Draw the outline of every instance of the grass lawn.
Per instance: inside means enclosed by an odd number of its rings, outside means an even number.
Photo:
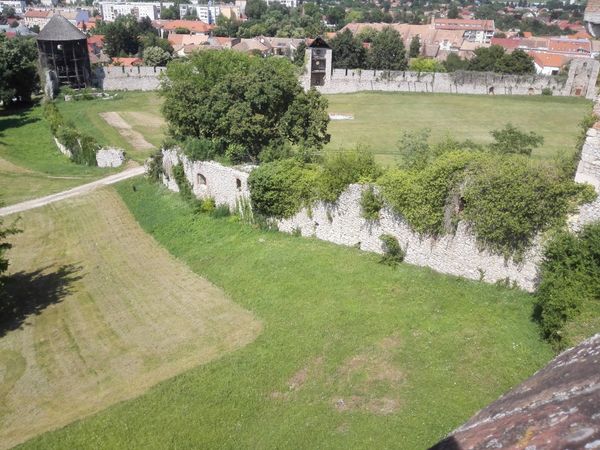
[[[104,409],[110,405],[139,395],[158,382],[247,344],[259,334],[262,325],[253,315],[230,300],[223,291],[196,275],[185,265],[174,258],[141,229],[114,189],[104,189],[81,197],[23,213],[19,225],[25,232],[10,239],[15,245],[8,255],[11,262],[10,271],[14,279],[8,286],[8,298],[18,305],[13,323],[0,325],[0,448],[7,448],[50,429],[54,429]]]
[[[29,199],[61,191],[93,180],[109,174],[116,170],[88,167],[75,164],[59,152],[52,138],[48,125],[43,119],[43,115],[41,106],[36,106],[28,109],[4,111],[0,109],[0,202],[7,204],[12,204]]]
[[[527,131],[533,131],[543,136],[545,140],[543,146],[535,150],[532,156],[539,159],[550,159],[562,152],[573,153],[575,149],[575,140],[579,130],[578,125],[586,114],[591,112],[591,102],[580,98],[533,96],[493,96],[405,93],[362,92],[364,93],[328,95],[330,113],[352,114],[355,120],[330,121],[329,129],[332,139],[327,148],[331,150],[350,147],[360,144],[370,147],[382,163],[393,163],[398,141],[403,132],[427,128],[431,129],[432,141],[439,141],[447,134],[460,140],[469,139],[479,143],[491,142],[490,130],[502,128],[508,121]]]
[[[65,118],[75,123],[80,130],[95,137],[102,144],[119,147],[125,149],[129,157],[139,162],[143,162],[153,151],[146,150],[141,151],[133,147],[129,141],[121,136],[116,129],[108,124],[99,114],[105,112],[118,112],[124,120],[130,124],[134,130],[142,134],[146,140],[158,148],[164,139],[165,125],[159,110],[162,100],[156,92],[117,92],[112,94],[117,96],[113,99],[104,100],[100,99],[88,101],[73,101],[69,102],[59,101],[58,107]]]
[[[484,406],[543,366],[552,356],[551,348],[539,339],[537,327],[531,322],[532,297],[522,292],[437,274],[430,270],[403,264],[395,269],[378,263],[379,256],[323,242],[254,229],[231,220],[194,215],[178,196],[158,186],[137,180],[119,184],[118,191],[142,227],[178,259],[225,291],[236,302],[262,320],[264,331],[254,342],[237,351],[164,382],[137,398],[111,407],[94,416],[29,441],[24,448],[311,448],[387,448],[422,449],[432,444]],[[147,272],[149,281],[162,275]]]

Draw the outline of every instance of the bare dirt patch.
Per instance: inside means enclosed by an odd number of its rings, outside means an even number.
[[[130,123],[143,125],[147,127],[154,127],[158,128],[164,126],[165,122],[163,118],[155,113],[142,112],[130,111],[122,113],[127,119]]]
[[[9,287],[9,296],[18,306],[15,322],[0,327],[0,448],[8,448],[45,431],[57,428],[101,410],[115,403],[140,395],[156,383],[248,344],[260,332],[261,324],[253,315],[233,302],[219,289],[194,273],[184,264],[174,258],[141,229],[113,189],[107,188],[86,195],[23,213],[20,225],[25,231],[12,239],[14,247],[9,253],[14,280]]]
[[[117,129],[120,135],[124,138],[129,141],[132,146],[137,150],[147,150],[155,148],[152,144],[147,141],[141,134],[133,129],[130,124],[125,121],[118,112],[104,112],[99,115],[111,126]]]

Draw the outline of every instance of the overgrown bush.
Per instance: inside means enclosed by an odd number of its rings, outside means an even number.
[[[591,186],[576,183],[572,180],[560,178],[556,173],[530,166],[524,157],[499,157],[491,155],[474,161],[470,166],[463,194],[465,207],[461,217],[471,223],[476,236],[479,242],[496,253],[519,258],[532,243],[537,234],[564,223],[568,214],[574,212],[576,207],[595,198],[595,192]]]
[[[361,213],[362,217],[370,221],[374,221],[379,219],[380,211],[384,204],[382,197],[376,192],[372,186],[370,186],[363,190],[361,194],[361,199],[360,203],[361,207]]]
[[[410,171],[398,169],[391,169],[378,180],[384,200],[399,214],[402,215],[416,232],[431,234],[442,234],[444,230],[444,216],[446,202],[452,189],[462,181],[466,167],[477,157],[476,153],[460,151],[445,153],[421,171]]]
[[[550,88],[543,88],[541,92],[541,95],[546,96],[552,96],[553,94],[553,90]]]
[[[220,218],[227,217],[231,215],[231,212],[228,204],[220,204],[214,208],[211,214],[213,218]]]
[[[217,154],[215,143],[209,139],[203,138],[196,138],[190,137],[183,142],[182,149],[184,154],[194,161],[206,161],[214,159]]]
[[[544,336],[548,339],[558,348],[563,348],[571,344],[563,332],[565,325],[577,316],[587,303],[600,301],[600,223],[596,223],[587,226],[577,235],[565,231],[556,235],[546,246],[543,261],[540,268],[541,280],[536,296],[537,302],[537,313]]]
[[[159,150],[153,155],[149,158],[147,166],[147,177],[152,181],[157,183],[161,181],[161,176],[163,173],[163,156],[162,151]]]
[[[343,191],[352,183],[365,183],[374,181],[381,175],[382,170],[375,162],[373,154],[365,150],[357,149],[353,151],[343,152],[337,152],[327,158],[322,165],[322,171],[319,181],[319,199],[329,202],[335,202]]]
[[[252,207],[255,213],[269,217],[286,218],[292,216],[304,206],[313,203],[317,198],[317,170],[314,166],[302,164],[294,158],[263,164],[251,172],[248,181],[251,193]]]
[[[396,237],[389,234],[382,234],[379,239],[382,241],[384,254],[380,262],[390,265],[395,265],[400,263],[404,260],[405,256],[405,252],[401,247]]]
[[[179,189],[179,193],[183,199],[191,203],[196,198],[193,194],[192,187],[185,175],[183,164],[179,164],[172,167],[173,178],[174,178]]]

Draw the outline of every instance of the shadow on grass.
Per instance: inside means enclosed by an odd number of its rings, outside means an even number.
[[[4,292],[0,293],[0,337],[4,335],[9,331],[20,328],[29,316],[40,314],[47,306],[61,302],[72,291],[72,284],[83,278],[80,274],[82,268],[74,265],[64,265],[53,271],[46,273],[48,267],[32,272],[19,272],[12,275],[5,280]]]
[[[34,104],[31,104],[17,108],[0,109],[0,137],[4,136],[4,131],[8,129],[21,127],[33,123],[37,122],[41,119],[37,117],[31,117],[30,113]]]

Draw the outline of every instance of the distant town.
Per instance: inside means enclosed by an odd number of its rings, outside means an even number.
[[[280,2],[257,0],[237,0],[233,3],[118,1],[82,2],[42,0],[35,4],[29,4],[23,0],[1,0],[0,32],[10,38],[34,36],[41,31],[54,15],[61,15],[86,34],[91,64],[127,66],[146,65],[165,65],[172,58],[185,57],[196,51],[227,49],[264,56],[282,56],[301,59],[305,46],[319,35],[330,42],[350,31],[354,42],[369,51],[375,33],[390,27],[398,33],[411,59],[420,58],[419,71],[452,71],[456,61],[470,61],[479,49],[500,46],[507,55],[520,49],[532,58],[537,74],[559,75],[574,58],[596,58],[600,53],[600,42],[594,39],[592,25],[585,26],[583,6],[575,2],[550,1],[545,3],[510,2],[506,3],[467,4],[412,1],[377,1],[366,4],[349,0],[343,3],[300,3],[296,0]],[[110,35],[119,33],[119,26],[127,17],[145,25],[144,34],[150,31],[157,36],[149,42],[121,34],[118,39]],[[334,41],[334,68],[358,68],[356,64],[348,63],[343,50],[338,52]],[[153,51],[145,58],[144,51],[147,47],[160,47],[162,52]],[[588,8],[590,18],[594,15],[593,8]],[[140,42],[113,42],[120,39]],[[422,64],[422,59],[431,60],[429,64]],[[443,65],[451,54],[450,63]],[[465,66],[458,63],[458,70]]]

